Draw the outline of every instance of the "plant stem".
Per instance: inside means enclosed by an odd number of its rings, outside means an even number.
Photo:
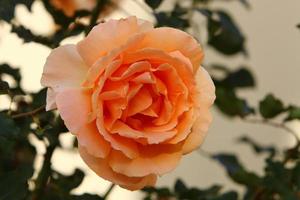
[[[86,35],[91,31],[94,26],[95,26],[100,14],[101,9],[102,10],[106,3],[108,3],[108,0],[97,0],[97,3],[94,9],[93,9],[90,21],[89,26],[87,26],[87,28],[85,32]]]
[[[51,159],[53,154],[56,147],[55,145],[51,145],[47,147],[45,156],[44,157],[44,161],[42,167],[36,180],[36,186],[35,191],[33,194],[33,200],[38,200],[43,199],[43,194],[47,186],[47,183],[49,178],[51,174]]]
[[[109,195],[115,186],[116,185],[112,183],[109,188],[106,192],[103,197],[104,200],[106,200],[106,199]]]
[[[44,106],[39,106],[41,107],[37,108],[32,111],[27,112],[18,114],[12,116],[13,119],[15,119],[28,116],[32,116],[40,112],[41,110],[42,112],[45,108],[45,105],[42,105]]]
[[[300,143],[300,139],[297,133],[283,123],[279,123],[270,121],[265,119],[251,119],[243,118],[242,120],[249,123],[258,124],[268,125],[276,128],[280,128],[284,130],[289,133],[296,139],[297,143]]]

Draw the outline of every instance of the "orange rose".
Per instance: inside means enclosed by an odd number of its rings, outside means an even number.
[[[63,11],[67,16],[71,16],[74,15],[75,11],[78,10],[84,9],[88,10],[92,10],[95,5],[96,1],[97,0],[50,0],[51,4],[58,9]],[[113,0],[109,3],[106,3],[105,7],[104,8],[101,12],[101,15],[104,16],[108,14],[116,7],[120,0]]]
[[[47,110],[57,108],[68,129],[77,137],[81,156],[88,166],[100,176],[125,188],[135,190],[154,185],[157,177],[173,170],[179,162],[182,156],[194,150],[202,143],[212,119],[211,115],[209,110],[215,98],[215,88],[209,75],[200,65],[203,57],[203,53],[198,43],[191,36],[184,32],[173,28],[154,28],[150,22],[139,20],[135,16],[119,20],[109,20],[94,27],[87,37],[76,45],[66,45],[53,50],[46,62],[41,82],[43,86],[48,87],[47,102]]]

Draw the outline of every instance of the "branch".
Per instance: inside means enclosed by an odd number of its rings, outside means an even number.
[[[104,194],[103,199],[104,200],[107,198],[115,186],[116,185],[112,183],[106,193]]]
[[[43,105],[40,107],[35,109],[35,110],[23,113],[17,114],[12,116],[12,119],[22,118],[23,117],[32,116],[44,110],[45,110],[45,105]]]
[[[56,145],[51,145],[47,147],[45,156],[44,160],[43,165],[36,180],[36,186],[35,191],[33,195],[33,200],[38,200],[43,199],[43,194],[47,186],[48,181],[51,174],[51,159],[53,154],[56,147]]]
[[[276,128],[280,128],[284,130],[289,133],[296,139],[297,143],[300,143],[300,139],[297,133],[283,123],[279,123],[270,121],[266,119],[256,119],[240,118],[245,122],[255,124],[259,124],[271,126]]]
[[[97,0],[97,3],[95,7],[92,12],[91,19],[90,17],[90,22],[85,31],[86,36],[92,29],[96,24],[100,14],[100,12],[104,7],[107,2],[108,4],[108,0]]]

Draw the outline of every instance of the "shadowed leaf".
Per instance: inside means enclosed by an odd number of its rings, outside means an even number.
[[[278,99],[271,94],[269,94],[261,101],[260,101],[259,105],[259,109],[260,113],[264,118],[268,119],[273,118],[285,111],[284,105],[283,105],[282,101]]]

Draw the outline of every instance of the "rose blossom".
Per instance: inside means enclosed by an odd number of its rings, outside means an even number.
[[[76,10],[91,10],[95,7],[96,3],[96,0],[50,0],[50,3],[56,8],[63,11],[67,16],[73,16]],[[112,0],[108,3],[106,3],[104,9],[102,9],[101,14],[103,16],[107,15],[117,7],[121,0]]]
[[[66,126],[78,139],[80,155],[88,166],[98,175],[127,189],[135,190],[154,185],[158,175],[160,176],[174,169],[179,162],[182,156],[196,149],[202,143],[212,119],[210,108],[215,98],[215,90],[213,82],[208,74],[200,65],[203,58],[203,52],[196,40],[186,33],[177,29],[165,27],[154,28],[150,22],[141,20],[133,16],[125,19],[113,20],[95,26],[88,36],[76,45],[65,45],[53,50],[46,62],[41,82],[43,86],[48,87],[47,98],[47,110],[57,108]]]

